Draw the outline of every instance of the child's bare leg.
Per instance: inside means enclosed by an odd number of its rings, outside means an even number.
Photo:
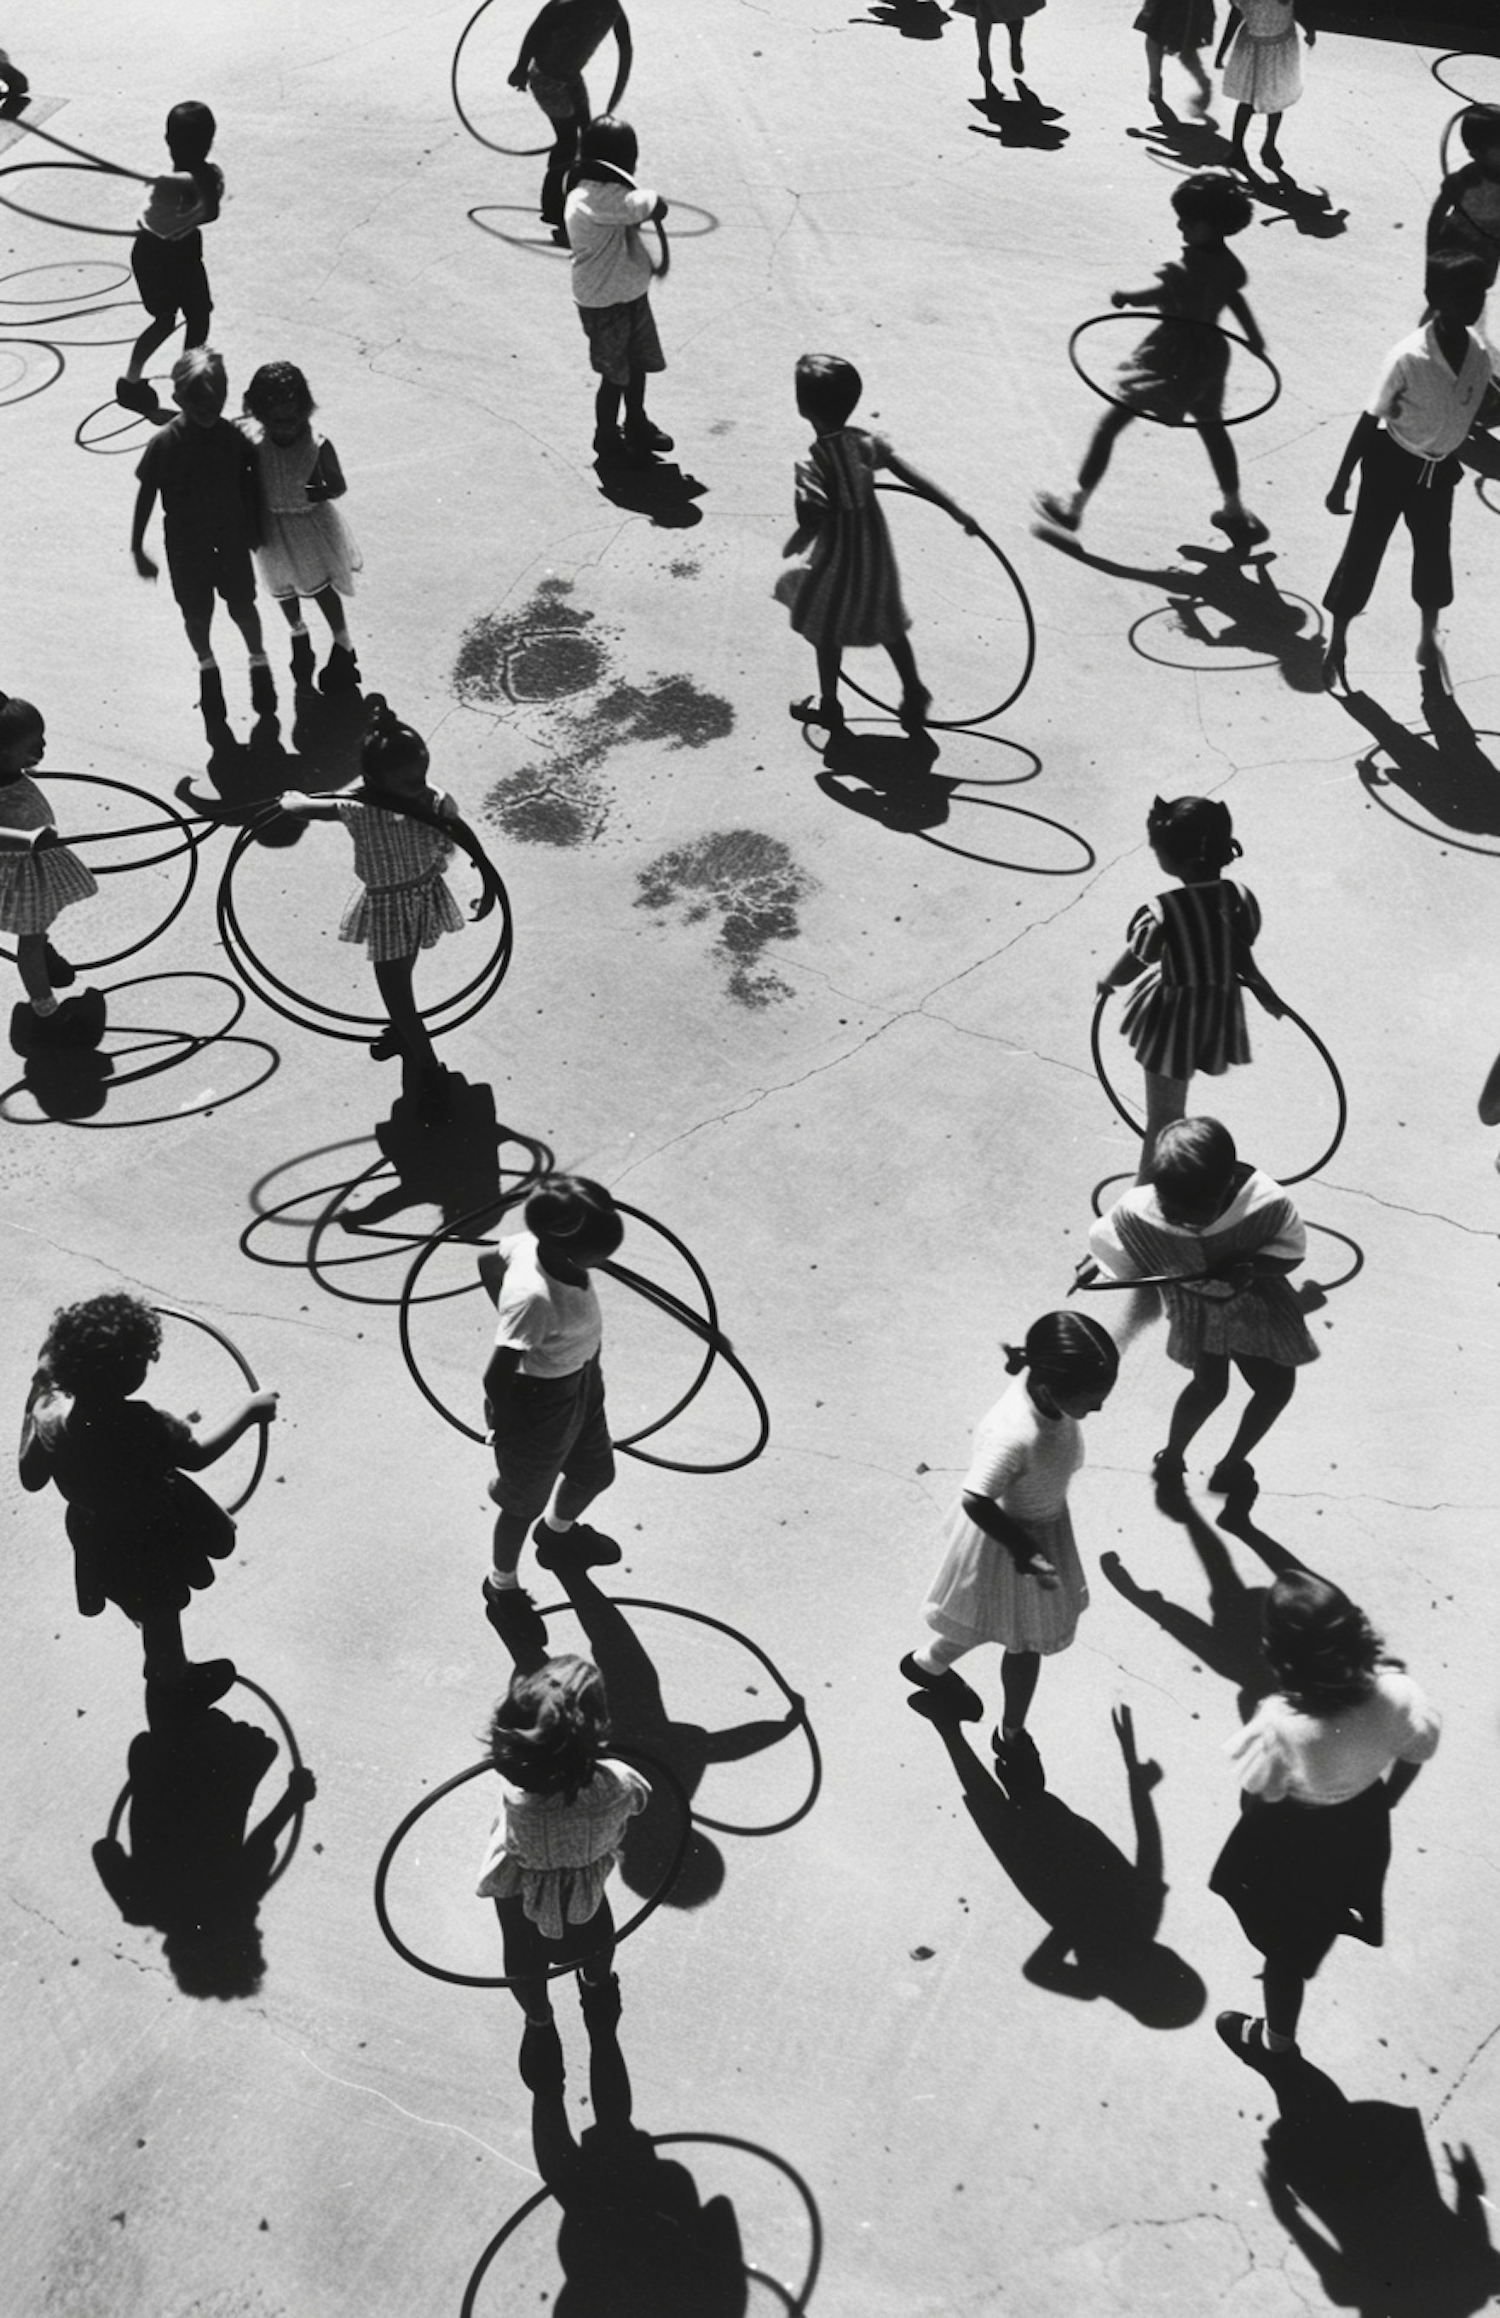
[[[211,637],[213,610],[211,605],[206,613],[189,615],[184,612],[184,625],[189,641],[201,668],[208,669],[215,666]]]
[[[1225,510],[1231,514],[1244,513],[1240,492],[1240,474],[1236,452],[1227,427],[1219,420],[1205,421],[1199,425],[1204,447],[1224,497]]]
[[[1244,1465],[1253,1451],[1286,1408],[1295,1390],[1296,1372],[1293,1367],[1263,1358],[1239,1356],[1235,1362],[1251,1391],[1251,1397],[1242,1414],[1241,1421],[1212,1479],[1227,1478],[1232,1469]]]
[[[1077,529],[1088,501],[1107,469],[1115,442],[1135,416],[1131,411],[1115,408],[1107,412],[1098,423],[1079,471],[1077,484],[1073,492],[1065,494],[1039,493],[1035,504],[1046,519],[1069,531]]]
[[[1229,1377],[1229,1361],[1225,1355],[1203,1355],[1196,1364],[1191,1380],[1180,1395],[1172,1413],[1165,1455],[1180,1464],[1187,1448],[1202,1426],[1222,1403],[1227,1393]]]
[[[1149,1070],[1143,1070],[1146,1104],[1145,1130],[1136,1178],[1138,1184],[1147,1181],[1154,1156],[1157,1137],[1164,1126],[1185,1116],[1190,1078],[1175,1078]]]
[[[497,1515],[493,1528],[492,1547],[492,1568],[494,1576],[501,1579],[513,1578],[518,1568],[520,1556],[531,1526],[530,1516],[511,1514],[501,1510]]]
[[[820,693],[820,705],[826,718],[842,722],[842,712],[839,702],[839,686],[841,671],[841,649],[838,645],[823,643],[815,647]]]
[[[230,615],[245,641],[252,663],[265,660],[263,632],[257,608],[252,600],[250,604],[238,607],[229,606]]]
[[[438,1071],[437,1056],[417,1007],[413,985],[414,955],[397,959],[373,961],[375,977],[403,1058],[403,1082],[408,1085]]]
[[[153,320],[140,335],[133,346],[124,376],[132,380],[139,379],[151,355],[171,336],[177,325],[176,318],[167,321]]]
[[[1148,70],[1148,97],[1154,103],[1162,101],[1163,91],[1162,85],[1163,51],[1162,45],[1148,34],[1145,38],[1145,47]]]
[[[336,641],[348,642],[348,633],[342,598],[336,589],[330,585],[319,592],[313,600],[324,617]]]
[[[1274,163],[1279,162],[1281,157],[1278,148],[1278,139],[1282,116],[1279,111],[1269,114],[1267,128],[1262,147],[1262,157]]]
[[[1024,62],[1022,44],[1022,23],[1018,20],[1012,22],[1009,27],[1009,42],[1011,65],[1013,74],[1018,80],[1024,70]]]
[[[1196,49],[1189,47],[1179,52],[1179,60],[1195,84],[1200,102],[1205,109],[1211,98],[1211,84],[1200,55]]]
[[[41,1011],[47,1013],[54,1011],[56,1002],[46,962],[47,937],[40,933],[16,935],[16,961],[18,973],[29,1000]]]
[[[908,636],[903,633],[888,644],[886,648],[902,684],[901,716],[903,721],[920,720],[931,702],[931,691],[921,682]]]
[[[1294,2047],[1306,1985],[1304,1975],[1279,1956],[1266,1955],[1261,1976],[1265,2007],[1265,2038],[1269,2050],[1285,2050]]]

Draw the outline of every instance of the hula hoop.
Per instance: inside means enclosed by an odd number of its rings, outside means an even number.
[[[131,784],[106,777],[47,770],[42,777],[49,781],[64,781],[118,790],[168,814],[168,820],[148,828],[177,826],[187,839],[184,845],[137,863],[120,864],[99,874],[123,874],[126,869],[147,867],[185,854],[188,865],[185,887],[164,918],[143,937],[115,952],[97,958],[72,960],[77,972],[95,971],[121,962],[141,952],[170,928],[186,905],[194,889],[198,872],[198,848],[203,838],[194,836],[189,821],[164,800]],[[102,830],[76,842],[104,840],[115,833]],[[16,953],[0,944],[0,956],[13,963]]]
[[[1019,601],[1026,634],[1025,656],[1020,677],[998,705],[984,713],[962,719],[925,717],[922,722],[933,729],[959,731],[998,720],[1015,704],[1028,685],[1035,665],[1037,642],[1036,625],[1030,602],[1016,569],[1000,545],[981,527],[975,524],[973,536],[985,544],[1005,572]],[[844,669],[840,680],[852,691],[888,716],[899,717],[899,712],[854,680]],[[877,482],[875,489],[926,500],[927,495],[898,482]]]
[[[450,95],[455,112],[462,126],[473,139],[488,150],[506,157],[533,158],[552,152],[551,142],[535,148],[509,148],[485,137],[473,124],[459,96],[458,79],[461,58],[469,37],[493,1],[481,0],[461,32],[453,54],[450,70]],[[619,59],[614,89],[604,111],[613,114],[628,82],[630,66],[619,40],[619,24],[624,21],[623,9],[617,11],[615,34]]]
[[[1190,417],[1166,418],[1099,385],[1085,370],[1076,351],[1080,339],[1089,331],[1106,324],[1133,323],[1138,330],[1151,314],[1152,309],[1121,309],[1089,318],[1072,331],[1068,343],[1068,358],[1076,374],[1088,388],[1102,400],[1137,417],[1167,426],[1201,431],[1204,422]],[[1225,326],[1192,317],[1158,316],[1156,326],[1190,327],[1209,331],[1243,348],[1268,369],[1273,384],[1265,400],[1247,411],[1207,422],[1227,426],[1246,423],[1268,412],[1280,398],[1283,382],[1278,368],[1266,352],[1252,348],[1247,338]]]
[[[374,1908],[381,1932],[394,1951],[418,1972],[453,1985],[484,1988],[513,1987],[517,1976],[472,1974],[451,1970],[423,1958],[400,1938],[390,1919],[386,1899],[389,1869],[401,1842],[426,1812],[456,1789],[478,1777],[495,1774],[492,1762],[483,1758],[440,1783],[403,1817],[384,1847],[374,1878]],[[615,1929],[612,1942],[616,1948],[654,1913],[675,1885],[685,1859],[693,1828],[691,1809],[682,1785],[668,1765],[627,1743],[612,1740],[610,1752],[658,1774],[680,1807],[680,1829],[677,1844],[658,1885],[631,1917]],[[585,1955],[520,1977],[553,1979],[570,1975],[602,1951],[596,1949]]]
[[[19,394],[0,388],[0,408],[16,406],[44,391],[61,376],[65,368],[65,358],[61,351],[49,341],[28,337],[7,337],[0,340],[0,346],[30,346],[52,355],[56,366],[48,376]]]
[[[112,1091],[134,1084],[173,1068],[229,1036],[245,1011],[245,993],[227,978],[190,968],[133,977],[122,983],[108,985],[103,993],[106,997],[153,982],[193,978],[220,983],[229,990],[234,1004],[228,1020],[215,1030],[205,1034],[175,1031],[152,1026],[106,1024],[106,1032],[115,1031],[126,1037],[177,1046],[182,1050],[154,1063],[123,1073],[111,1070],[107,1084]],[[128,1046],[119,1051],[126,1055],[139,1050]],[[103,1058],[113,1062],[114,1056]]]
[[[237,1673],[235,1687],[242,1687],[260,1699],[269,1710],[285,1741],[290,1772],[300,1772],[304,1767],[294,1734],[285,1713],[267,1691],[250,1678]],[[266,1893],[279,1881],[289,1866],[297,1847],[306,1806],[304,1801],[298,1801],[291,1818],[286,1850],[276,1863],[264,1887]],[[128,1777],[115,1802],[106,1831],[106,1840],[118,1841],[118,1830],[134,1782]]]
[[[356,1013],[309,998],[276,975],[249,945],[236,911],[233,893],[233,874],[262,827],[279,809],[258,813],[239,830],[225,864],[218,891],[216,907],[220,940],[233,968],[250,991],[273,1012],[299,1029],[350,1043],[365,1043],[386,1029],[386,1016]],[[417,1010],[420,1019],[434,1039],[459,1028],[480,1012],[497,993],[511,964],[513,927],[508,895],[501,879],[478,845],[453,830],[453,839],[476,863],[494,887],[500,924],[492,953],[471,979],[445,998]],[[300,1015],[281,1000],[291,1000],[306,1011]],[[439,1020],[453,1008],[450,1019]]]
[[[1489,61],[1495,61],[1485,51],[1451,51],[1444,54],[1434,61],[1430,68],[1433,77],[1446,92],[1459,98],[1466,106],[1493,109],[1487,100],[1476,98],[1459,88],[1450,80],[1444,77],[1442,67],[1463,58],[1476,57]]]
[[[160,1318],[177,1320],[198,1329],[218,1343],[236,1365],[251,1393],[260,1390],[259,1381],[247,1358],[229,1336],[215,1324],[191,1312],[158,1304],[151,1307]],[[254,1494],[263,1476],[268,1457],[269,1424],[256,1423],[259,1439],[251,1476],[237,1497],[222,1509],[231,1516],[239,1512]]]
[[[133,179],[141,183],[150,184],[155,182],[153,175],[133,171],[125,166],[111,162],[44,129],[37,123],[18,117],[18,125],[33,135],[84,162],[101,172]]]
[[[1442,133],[1440,143],[1440,178],[1445,183],[1450,175],[1450,150],[1453,130],[1465,119],[1476,113],[1484,113],[1500,118],[1500,102],[1487,104],[1476,101],[1462,107],[1449,118]],[[1461,198],[1454,202],[1454,214],[1462,218],[1466,225],[1492,243],[1500,242],[1500,236],[1467,208]]]
[[[0,194],[0,205],[25,218],[65,231],[79,231],[99,237],[135,239],[136,226],[120,228],[87,224],[34,210],[11,197]],[[11,175],[45,170],[117,175],[134,174],[116,170],[108,170],[95,164],[76,161],[40,161],[10,164],[0,169],[0,179]]]
[[[1273,1179],[1286,1188],[1315,1176],[1332,1158],[1342,1142],[1347,1125],[1348,1109],[1345,1085],[1332,1056],[1322,1039],[1296,1010],[1283,1002],[1283,1017],[1303,1032],[1327,1068],[1335,1096],[1337,1111],[1335,1130],[1326,1148],[1313,1163],[1294,1173],[1277,1173]],[[1145,1139],[1145,1124],[1137,1120],[1114,1088],[1103,1061],[1100,1034],[1104,1010],[1110,992],[1100,992],[1092,1018],[1090,1040],[1093,1064],[1102,1088],[1115,1111],[1139,1138]]]
[[[112,266],[108,260],[52,260],[38,265],[21,268],[0,277],[0,282],[66,269],[81,270],[85,267],[109,271],[119,277],[99,288],[97,295],[104,299],[133,281],[131,268]],[[54,304],[61,297],[72,293],[59,293],[54,296],[37,298],[11,296],[0,291],[0,305],[36,306]]]
[[[73,439],[78,448],[96,455],[128,455],[138,447],[136,443],[118,441],[121,436],[130,436],[137,427],[154,428],[156,422],[141,413],[130,413],[122,423],[110,429],[86,438],[84,431],[93,420],[106,413],[115,413],[122,407],[112,398],[85,414],[76,427]],[[159,377],[147,380],[151,384],[163,383]],[[106,449],[106,445],[117,445],[115,449]]]

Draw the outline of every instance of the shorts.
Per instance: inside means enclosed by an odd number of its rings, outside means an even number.
[[[254,570],[248,546],[221,547],[197,543],[184,552],[175,552],[169,542],[167,556],[172,592],[186,621],[211,619],[216,597],[222,598],[229,613],[236,617],[253,608],[256,594]]]
[[[637,298],[603,307],[580,306],[577,310],[589,344],[592,369],[613,385],[625,387],[633,373],[661,372],[666,366],[646,292]]]
[[[591,1498],[610,1486],[616,1471],[607,1423],[602,1372],[597,1355],[582,1368],[558,1379],[515,1375],[511,1387],[514,1422],[506,1434],[493,1442],[498,1478],[493,1495],[503,1513],[532,1521],[546,1510],[554,1485],[560,1477]]]
[[[548,119],[558,124],[587,117],[587,98],[581,77],[560,78],[543,73],[533,65],[528,74],[528,89]]]
[[[189,344],[206,342],[212,305],[204,262],[201,232],[197,229],[173,241],[145,231],[138,232],[132,250],[132,268],[141,302],[156,322],[173,323],[181,312]]]

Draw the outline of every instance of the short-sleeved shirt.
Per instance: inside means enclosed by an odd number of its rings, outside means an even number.
[[[1070,1416],[1046,1417],[1032,1398],[1026,1378],[1022,1375],[980,1421],[974,1435],[971,1462],[963,1483],[963,1494],[991,1499],[1020,1522],[1054,1520],[1065,1510],[1069,1481],[1085,1460],[1081,1423]]]
[[[1442,1719],[1410,1677],[1392,1665],[1379,1667],[1371,1695],[1350,1708],[1322,1717],[1305,1714],[1279,1693],[1266,1700],[1226,1750],[1240,1764],[1242,1789],[1270,1803],[1287,1799],[1322,1807],[1349,1801],[1382,1778],[1394,1762],[1422,1763],[1436,1753]]]
[[[497,1248],[506,1268],[497,1301],[495,1346],[520,1352],[519,1374],[550,1379],[574,1374],[599,1353],[602,1335],[602,1315],[592,1282],[580,1287],[553,1278],[541,1265],[537,1239],[526,1232],[498,1240]]]
[[[22,1443],[23,1457],[32,1436],[48,1460],[51,1480],[68,1503],[96,1513],[117,1515],[123,1522],[151,1508],[166,1476],[175,1471],[184,1452],[192,1446],[193,1434],[184,1421],[137,1398],[76,1403],[59,1394],[40,1399],[31,1414]]]
[[[222,417],[205,429],[181,413],[152,436],[135,470],[138,481],[154,486],[161,499],[165,534],[170,551],[211,547],[223,552],[252,546],[256,535],[257,472],[254,448],[240,429]]]
[[[552,0],[552,5],[543,11],[529,59],[542,74],[564,80],[581,74],[609,31],[618,24],[621,13],[617,0]]]
[[[649,292],[654,271],[635,230],[650,219],[660,197],[652,190],[586,178],[572,189],[565,203],[565,223],[571,250],[572,293],[580,307],[602,307],[629,302]]]
[[[1447,459],[1459,449],[1471,429],[1491,378],[1491,357],[1480,336],[1472,330],[1466,332],[1466,351],[1456,374],[1439,349],[1434,324],[1428,323],[1392,349],[1367,408],[1369,415],[1381,419],[1394,440],[1412,455],[1427,459]]]
[[[476,1889],[480,1896],[499,1898],[521,1896],[525,1912],[546,1938],[561,1939],[565,1923],[586,1923],[597,1913],[629,1819],[647,1807],[651,1788],[642,1774],[623,1762],[604,1757],[575,1797],[532,1794],[502,1777],[503,1809],[493,1825]]]
[[[201,185],[182,186],[169,177],[155,178],[138,222],[140,230],[167,241],[182,239],[216,214],[223,195],[223,174],[210,163],[205,172],[214,189],[214,200]]]

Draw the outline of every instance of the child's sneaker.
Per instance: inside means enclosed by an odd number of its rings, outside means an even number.
[[[294,684],[299,689],[311,687],[316,673],[316,657],[310,636],[305,633],[291,637],[291,665]]]
[[[360,672],[353,648],[334,644],[318,681],[319,689],[326,695],[358,689],[360,682]]]
[[[1057,494],[1039,491],[1033,498],[1033,508],[1048,524],[1070,534],[1076,534],[1081,524],[1081,508]]]
[[[163,412],[154,388],[144,379],[121,376],[116,380],[115,399],[120,405],[140,416],[160,422],[170,415]]]
[[[544,1520],[539,1520],[532,1534],[538,1565],[551,1572],[617,1564],[623,1557],[619,1543],[586,1523],[576,1522],[566,1531],[560,1532],[549,1528]]]
[[[513,1650],[540,1649],[545,1653],[547,1638],[546,1626],[529,1593],[518,1586],[495,1589],[486,1577],[482,1583],[485,1616],[499,1637]]]
[[[273,674],[268,663],[262,662],[250,666],[250,690],[252,703],[259,714],[266,715],[273,714],[278,704]]]

